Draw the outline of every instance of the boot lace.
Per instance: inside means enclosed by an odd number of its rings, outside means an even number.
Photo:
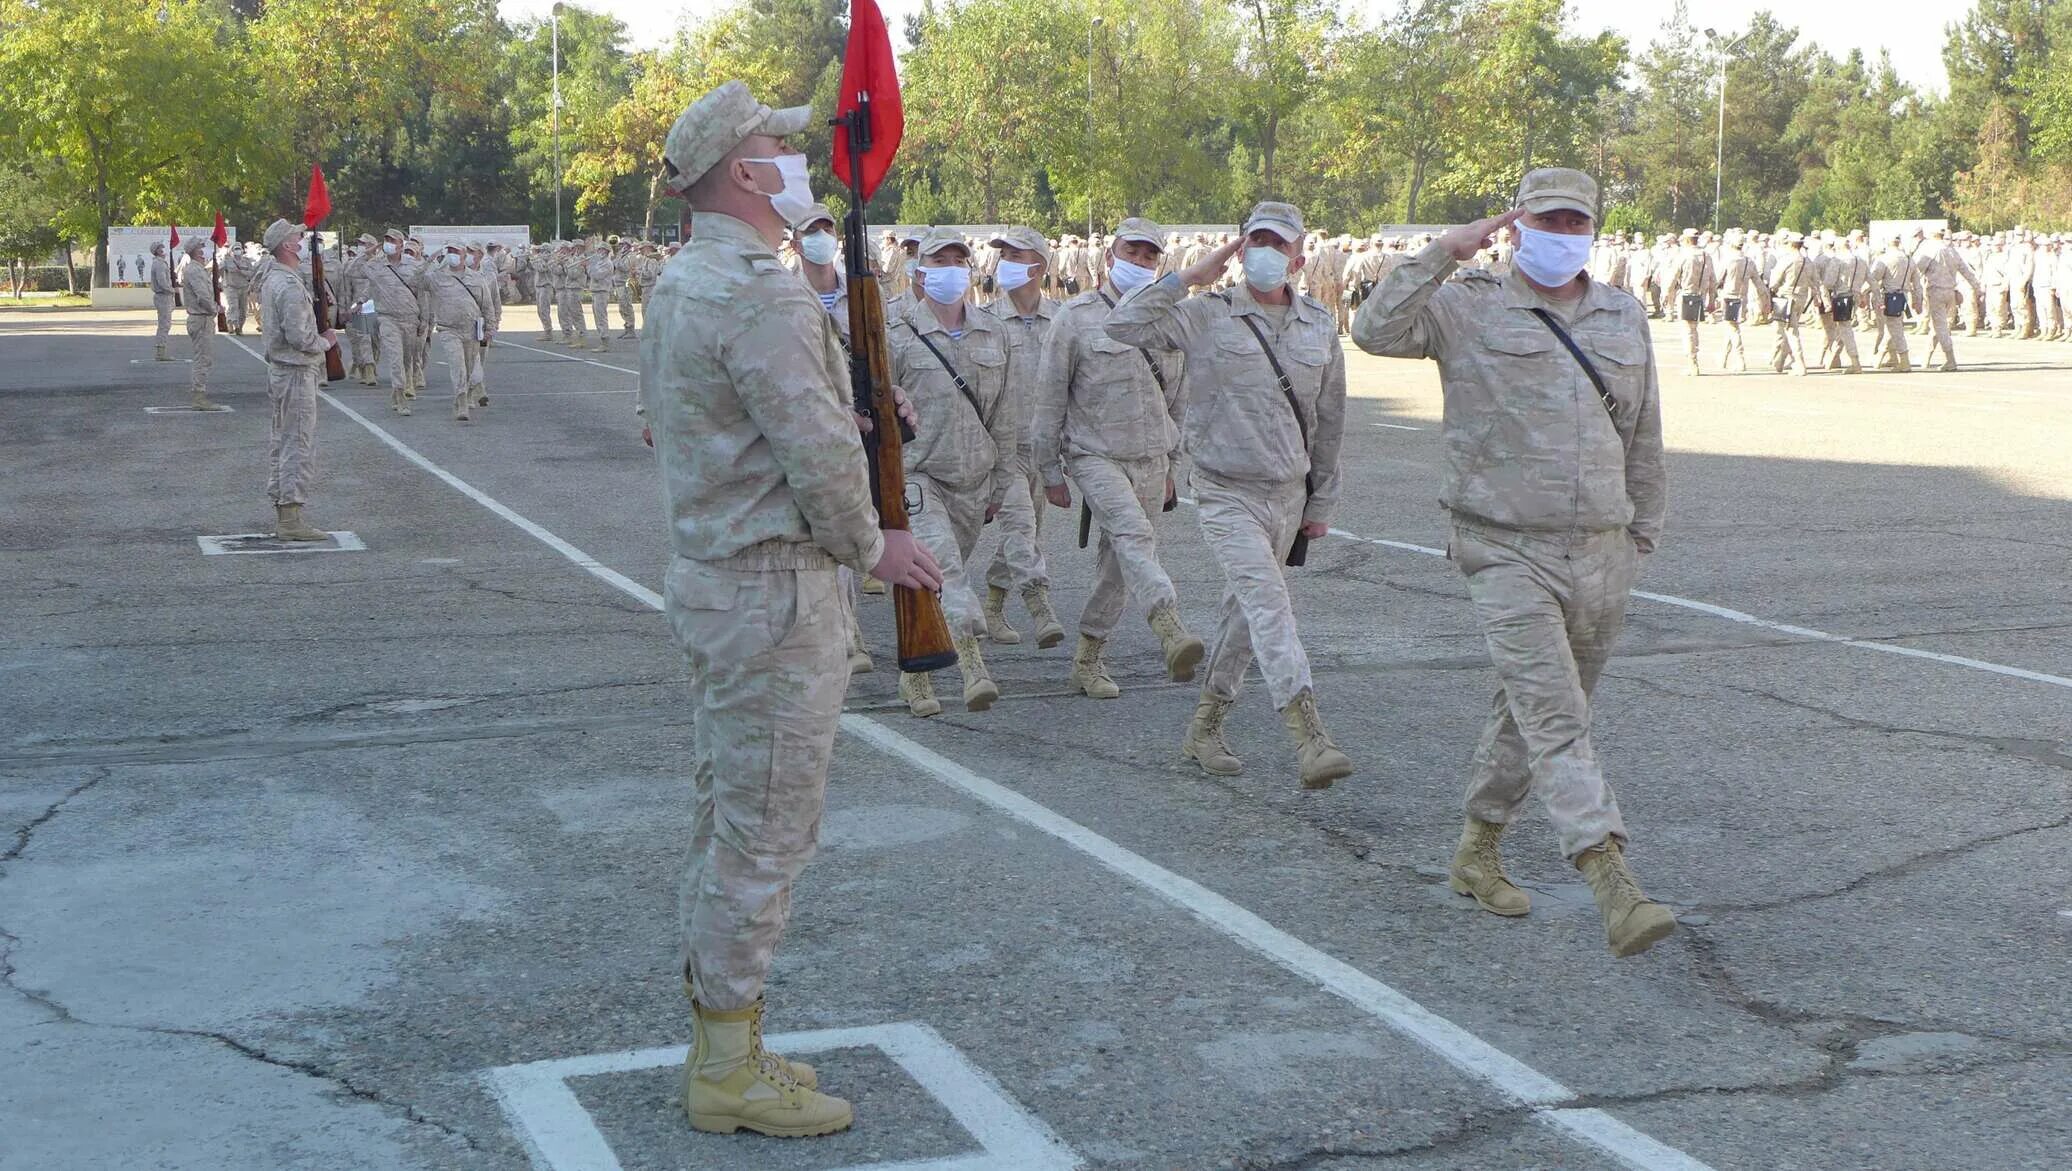
[[[1495,834],[1484,832],[1477,835],[1472,848],[1472,856],[1486,878],[1510,882],[1502,867],[1498,839]]]
[[[1611,901],[1624,905],[1637,904],[1646,900],[1634,877],[1625,864],[1622,855],[1610,849],[1602,849],[1599,854],[1601,861],[1596,871],[1605,894]]]

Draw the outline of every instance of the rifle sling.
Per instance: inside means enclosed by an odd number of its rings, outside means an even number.
[[[987,418],[973,391],[941,351],[928,337],[909,322],[903,320],[899,323],[905,325],[928,349],[951,379],[973,410],[983,429],[989,429]]]

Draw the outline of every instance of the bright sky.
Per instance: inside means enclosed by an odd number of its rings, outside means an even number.
[[[1816,42],[1838,56],[1858,47],[1872,60],[1881,48],[1890,50],[1896,70],[1908,81],[1939,92],[1947,88],[1941,57],[1945,25],[1970,6],[1963,0],[1817,0],[1810,4],[1792,4],[1782,0],[1689,0],[1693,25],[1729,30],[1743,27],[1751,14],[1765,8],[1786,14],[1784,22],[1800,28],[1803,41]],[[1674,0],[1569,0],[1573,28],[1590,33],[1609,26],[1640,47],[1649,42],[1672,11]],[[637,47],[664,42],[684,13],[702,14],[725,6],[726,0],[572,0],[585,7],[612,12],[627,24]],[[500,0],[499,9],[508,19],[546,14],[552,0]],[[920,8],[920,0],[879,0],[896,41],[903,16]],[[1393,12],[1394,0],[1347,0],[1347,8],[1378,12]]]

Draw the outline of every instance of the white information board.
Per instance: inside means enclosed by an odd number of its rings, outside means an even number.
[[[110,227],[108,248],[108,288],[149,288],[151,245],[170,243],[171,229],[165,225],[142,227]],[[178,226],[177,231],[183,246],[192,238],[204,239],[204,261],[213,257],[214,249],[211,239],[215,227],[211,224],[204,226]],[[236,228],[227,229],[232,248],[236,246],[238,239]],[[167,260],[178,260],[178,249],[167,248]]]

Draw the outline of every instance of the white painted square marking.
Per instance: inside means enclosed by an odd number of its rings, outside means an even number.
[[[145,413],[155,415],[202,415],[234,413],[234,408],[226,405],[219,405],[209,410],[201,410],[188,406],[151,406],[143,408]]]
[[[280,541],[272,533],[257,533],[211,536],[197,536],[197,541],[204,555],[226,555],[341,552],[364,551],[367,547],[352,531],[329,531],[329,541],[292,542]]]
[[[1389,423],[1373,423],[1372,426],[1377,428],[1396,429],[1410,431],[1420,431],[1424,428],[1414,426],[1393,424]]]
[[[928,1026],[917,1022],[799,1032],[764,1039],[771,1051],[801,1054],[874,1046],[897,1063],[979,1143],[979,1152],[925,1160],[852,1166],[837,1171],[1066,1171],[1079,1167],[1081,1160],[1041,1121],[1012,1100],[1000,1086]],[[623,1171],[614,1153],[567,1083],[570,1078],[639,1071],[683,1063],[688,1046],[677,1045],[504,1066],[483,1071],[482,1077],[508,1116],[539,1171]]]

